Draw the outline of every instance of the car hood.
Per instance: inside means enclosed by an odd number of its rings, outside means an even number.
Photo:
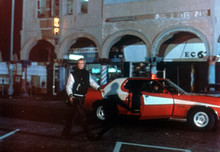
[[[220,96],[215,96],[207,94],[193,93],[188,95],[192,96],[190,97],[191,99],[191,101],[202,103],[216,105],[220,105]]]
[[[220,106],[220,97],[213,96],[205,94],[195,93],[187,93],[189,94],[176,95],[174,96],[175,100],[176,103],[183,104],[181,103],[188,104],[199,105],[214,106],[214,105],[216,106]]]
[[[188,95],[197,96],[202,96],[205,97],[203,96],[210,97],[220,97],[220,94],[212,94],[198,93],[191,93]]]

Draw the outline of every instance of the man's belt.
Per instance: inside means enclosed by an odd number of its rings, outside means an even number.
[[[73,94],[73,96],[78,97],[84,98],[86,96],[82,94]]]

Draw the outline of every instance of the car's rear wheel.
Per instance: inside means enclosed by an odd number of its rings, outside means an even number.
[[[105,117],[104,108],[103,104],[99,103],[95,105],[94,108],[95,117],[99,120],[103,121],[104,119],[105,121]]]
[[[215,124],[215,118],[213,114],[209,111],[205,109],[200,110],[196,109],[198,110],[192,110],[192,111],[188,113],[187,120],[190,126],[194,128],[194,129],[201,130],[212,130],[214,128]]]

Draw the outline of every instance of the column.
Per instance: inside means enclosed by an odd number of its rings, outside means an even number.
[[[30,60],[22,60],[22,72],[21,87],[21,92],[20,93],[22,94],[19,94],[23,97],[28,97],[29,96],[27,92],[27,68],[29,64],[30,66],[31,62]]]
[[[208,76],[208,83],[211,84],[215,84],[216,83],[215,74],[216,73],[215,70],[215,64],[217,60],[217,57],[215,56],[210,56],[210,58],[209,56],[207,60],[209,65]]]
[[[107,79],[108,67],[106,64],[102,64],[104,65],[101,65],[101,86],[105,85],[107,83]]]

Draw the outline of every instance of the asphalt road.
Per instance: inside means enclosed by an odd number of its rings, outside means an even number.
[[[85,138],[85,136],[80,127],[76,126],[73,127],[73,131],[74,135],[70,139],[66,139],[61,136],[61,134],[65,121],[66,116],[69,114],[69,110],[62,101],[36,101],[16,99],[0,99],[0,152],[191,152],[220,152],[220,125],[217,126],[216,130],[208,132],[200,132],[191,130],[186,124],[185,122],[179,121],[157,120],[138,121],[132,118],[119,118],[115,126],[108,132],[104,135],[102,140],[98,141],[90,141]],[[101,128],[101,123],[95,120],[89,112],[90,127],[94,133],[98,132]]]

